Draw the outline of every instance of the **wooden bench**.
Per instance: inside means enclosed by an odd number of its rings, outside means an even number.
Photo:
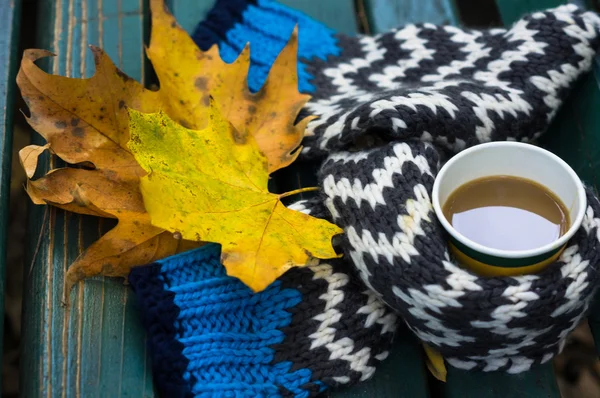
[[[27,265],[35,258],[31,275],[25,278],[21,392],[24,397],[54,396],[79,397],[155,397],[143,331],[133,294],[121,281],[97,277],[75,286],[68,312],[61,306],[63,279],[66,269],[83,250],[112,226],[114,222],[69,213],[53,208],[30,206]],[[151,78],[150,64],[144,59],[143,46],[149,35],[148,4],[141,0],[39,0],[39,19],[36,47],[49,49],[59,55],[44,65],[48,72],[74,77],[91,76],[94,66],[87,44],[94,44],[104,48],[118,66],[135,79],[149,83]],[[478,397],[559,397],[552,365],[541,366],[521,375],[465,372],[450,368],[447,383],[438,383],[427,374],[420,345],[407,329],[400,328],[393,353],[372,380],[350,389],[327,394],[333,397]],[[457,6],[467,1],[437,0],[281,0],[286,4],[300,9],[341,32],[352,34],[368,26],[371,34],[410,22],[425,22],[461,24],[464,15]],[[597,186],[600,163],[600,138],[593,136],[600,131],[600,59],[597,58],[593,72],[579,83],[573,96],[565,105],[542,144],[554,151],[570,163],[584,180]],[[0,225],[6,226],[6,200],[11,128],[9,119],[14,91],[15,51],[6,51],[6,40],[13,45],[12,31],[18,11],[11,1],[0,2],[0,100],[0,112],[3,128],[0,138],[0,157],[2,168],[0,179]],[[477,0],[487,5],[503,24],[510,24],[526,12],[558,5],[560,0],[507,0],[489,1]],[[190,31],[212,5],[212,0],[169,0],[169,6],[184,28]],[[310,183],[311,173],[298,172],[297,167],[279,178],[304,184]],[[600,339],[600,308],[590,318],[590,325]],[[58,160],[47,156],[40,161],[42,172],[58,165]],[[0,254],[4,255],[5,229],[0,229]],[[12,91],[6,92],[6,81]],[[41,144],[38,136],[33,143]]]
[[[5,290],[4,281],[8,231],[11,166],[11,162],[14,106],[16,95],[16,88],[15,79],[18,66],[17,46],[19,21],[21,5],[20,1],[11,0],[0,2],[0,308],[4,308],[4,294]],[[2,351],[3,335],[3,316],[0,320],[0,355]]]

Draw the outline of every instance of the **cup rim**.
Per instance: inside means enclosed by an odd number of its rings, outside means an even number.
[[[434,210],[438,218],[445,230],[461,243],[478,252],[492,256],[506,258],[524,258],[536,256],[562,247],[575,233],[580,227],[587,208],[587,201],[584,187],[582,182],[573,169],[563,160],[553,153],[537,146],[528,143],[504,141],[502,142],[491,142],[479,144],[462,151],[448,160],[442,167],[435,178],[433,187],[432,198]],[[511,251],[491,248],[475,242],[461,234],[453,227],[443,214],[439,198],[440,181],[442,181],[449,168],[455,163],[461,159],[489,147],[519,147],[538,152],[552,159],[564,168],[575,183],[577,189],[579,206],[579,210],[566,233],[553,242],[535,249]]]

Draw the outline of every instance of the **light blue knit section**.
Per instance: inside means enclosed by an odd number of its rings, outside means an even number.
[[[319,58],[324,60],[331,55],[339,55],[341,50],[337,45],[337,40],[334,35],[334,31],[300,12],[289,8],[270,0],[257,0],[257,6],[251,5],[242,13],[243,22],[237,24],[226,33],[226,39],[219,43],[220,56],[227,62],[233,62],[240,53],[246,43],[250,43],[251,63],[248,80],[251,91],[258,91],[264,82],[274,61],[289,39],[295,25],[298,24],[299,34],[298,63],[299,91],[310,93],[316,89],[310,82],[312,76],[306,71],[306,67],[301,60]]]
[[[193,395],[200,397],[271,397],[280,395],[277,386],[282,386],[300,397],[307,397],[308,393],[298,388],[311,380],[312,372],[308,369],[300,369],[290,373],[292,362],[272,363],[275,352],[270,346],[284,341],[282,329],[291,323],[293,317],[286,309],[293,307],[301,301],[301,293],[294,289],[282,289],[280,282],[275,282],[262,292],[255,294],[237,279],[227,276],[224,267],[219,263],[220,249],[218,245],[211,245],[159,261],[162,274],[169,278],[165,287],[175,293],[174,302],[181,310],[176,322],[177,338],[184,346],[183,353],[190,362],[183,378],[189,381],[195,378],[196,382],[192,387]]]

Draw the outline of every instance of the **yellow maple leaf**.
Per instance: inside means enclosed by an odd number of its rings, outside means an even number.
[[[297,158],[306,126],[314,117],[307,117],[295,124],[298,114],[311,96],[298,92],[297,62],[298,39],[296,29],[272,66],[264,86],[256,93],[251,93],[248,87],[247,76],[250,64],[250,49],[247,45],[237,59],[231,64],[225,63],[221,58],[216,44],[205,52],[201,51],[185,31],[177,23],[175,19],[164,6],[163,0],[151,0],[152,26],[150,45],[147,51],[161,84],[161,93],[165,111],[178,123],[190,129],[200,129],[205,125],[209,102],[209,96],[213,98],[221,113],[237,130],[239,140],[244,140],[248,135],[252,135],[261,151],[267,157],[269,173],[289,165]]]
[[[268,180],[267,161],[250,134],[243,142],[238,139],[238,132],[220,113],[216,106],[209,107],[209,123],[200,131],[190,130],[174,122],[164,113],[145,114],[130,109],[130,127],[131,139],[129,147],[139,163],[149,174],[141,179],[141,189],[145,205],[154,225],[173,232],[178,232],[186,239],[221,243],[222,249],[222,261],[229,275],[237,277],[256,292],[264,289],[279,276],[292,267],[306,265],[318,258],[324,259],[338,257],[331,244],[332,236],[343,232],[340,228],[330,223],[287,208],[279,200],[296,192],[279,195],[268,192],[267,186]]]

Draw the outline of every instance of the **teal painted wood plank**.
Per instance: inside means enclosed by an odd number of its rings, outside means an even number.
[[[378,368],[373,379],[359,384],[355,386],[330,393],[328,397],[335,398],[394,397],[420,398],[429,396],[429,391],[427,383],[427,371],[422,357],[423,353],[414,336],[405,326],[401,325],[396,333],[394,345],[388,358]]]
[[[29,375],[26,383],[24,378],[20,378],[20,392],[23,397],[38,396],[48,396],[43,385],[44,376],[44,369],[47,363],[44,359],[47,353],[45,347],[47,340],[42,341],[44,331],[49,321],[42,314],[46,313],[45,299],[48,295],[49,282],[48,278],[44,278],[44,272],[38,272],[33,268],[25,269],[22,311],[22,334],[21,345],[30,348],[21,350],[20,367],[20,373]],[[31,242],[39,241],[39,248],[36,256],[43,260],[38,261],[35,265],[45,267],[50,238],[46,224],[43,220],[49,218],[45,208],[29,204],[27,246],[25,264],[30,265],[37,245]],[[40,18],[38,22],[37,42],[43,45],[42,39],[47,39],[47,34],[41,33],[51,31],[53,24],[54,8],[50,2],[40,2],[38,11],[38,15],[47,15],[49,18]],[[42,153],[40,169],[45,171],[47,167],[48,155]],[[42,60],[39,64],[49,71],[50,64],[47,60]],[[39,137],[34,137],[33,141],[38,143],[42,141]]]
[[[514,375],[504,373],[486,372],[468,372],[452,368],[448,368],[448,382],[444,391],[444,397],[451,398],[559,398],[560,394],[557,386],[552,367],[550,365],[536,367],[525,373]]]
[[[371,30],[374,32],[380,32],[401,26],[407,23],[416,23],[427,22],[437,24],[447,24],[456,25],[460,22],[455,8],[454,1],[448,0],[365,0],[367,13]]]
[[[15,78],[18,67],[17,51],[21,2],[16,0],[0,2],[0,53],[0,308],[4,308],[6,259],[9,217],[9,208],[11,164],[14,104],[16,89]],[[0,320],[0,358],[2,355],[3,329],[3,316]]]
[[[24,397],[54,396],[77,397],[123,396],[150,397],[154,396],[144,335],[133,295],[123,284],[123,280],[94,278],[78,284],[72,292],[72,298],[67,307],[61,305],[63,291],[62,286],[66,269],[82,251],[97,239],[110,223],[91,217],[78,215],[33,205],[30,212],[28,254],[33,257],[40,233],[41,240],[30,277],[26,277],[24,304],[23,341],[22,372],[29,376],[22,378],[21,391]],[[40,5],[40,18],[38,47],[47,48],[58,54],[52,61],[42,63],[49,72],[74,77],[91,76],[94,70],[92,58],[87,46],[93,44],[101,46],[126,73],[139,80],[144,80],[143,41],[147,24],[144,2],[140,0],[41,0]],[[40,167],[44,171],[62,164],[57,159],[44,156]],[[41,138],[34,133],[34,142],[41,143]]]
[[[194,30],[196,26],[205,16],[212,7],[215,0],[166,0],[166,3],[174,16],[176,17],[178,22],[190,35]]]
[[[504,25],[509,26],[526,14],[534,11],[543,10],[549,8],[556,7],[567,2],[564,0],[495,0]]]
[[[341,33],[350,34],[355,34],[357,31],[357,23],[353,0],[279,0],[280,3],[287,5],[303,12],[315,19],[324,23],[331,28]]]

